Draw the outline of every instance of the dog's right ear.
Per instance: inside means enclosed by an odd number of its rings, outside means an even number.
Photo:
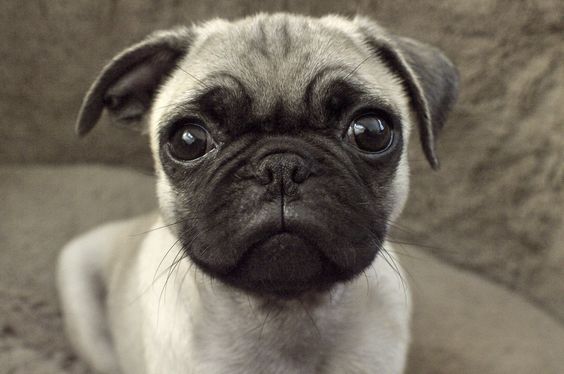
[[[435,148],[436,139],[446,120],[447,115],[454,105],[458,93],[459,75],[455,66],[441,51],[431,46],[408,38],[396,36],[386,31],[378,24],[364,17],[356,17],[355,21],[365,38],[365,42],[380,59],[400,80],[417,116],[421,144],[425,155],[433,169],[439,169],[439,162]]]
[[[125,50],[119,54],[106,65],[88,91],[83,101],[76,124],[76,131],[79,136],[87,134],[97,123],[104,109],[108,110],[112,121],[124,125],[134,124],[140,126],[144,116],[150,108],[156,91],[176,65],[179,59],[186,55],[194,37],[192,29],[188,28],[180,28],[172,30],[155,32],[141,42]]]

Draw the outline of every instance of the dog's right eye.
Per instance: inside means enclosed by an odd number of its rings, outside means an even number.
[[[354,120],[349,126],[346,137],[348,141],[362,151],[375,154],[384,152],[386,150],[391,146],[394,136],[393,129],[389,121],[386,120],[384,116],[372,113],[369,113]]]
[[[169,151],[174,158],[181,160],[193,160],[203,156],[204,155],[215,147],[211,136],[207,130],[201,126],[194,124],[187,124],[178,127],[172,134],[168,143]]]

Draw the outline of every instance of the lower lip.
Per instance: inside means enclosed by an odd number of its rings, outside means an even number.
[[[240,265],[241,274],[251,281],[261,281],[268,280],[276,283],[295,282],[299,283],[307,282],[316,277],[322,272],[322,261],[319,251],[314,248],[299,236],[288,233],[278,233],[258,243],[251,248]]]

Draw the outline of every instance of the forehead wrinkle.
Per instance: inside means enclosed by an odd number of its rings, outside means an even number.
[[[385,93],[385,89],[379,89],[378,85],[373,82],[367,81],[359,72],[350,70],[350,66],[339,65],[335,65],[324,68],[318,71],[308,85],[303,97],[303,101],[307,107],[323,112],[325,103],[336,94],[334,85],[341,83],[347,85],[358,94],[359,99],[365,101],[367,105],[375,105],[399,117],[401,113],[400,109]],[[351,106],[357,106],[362,103],[355,103]]]
[[[323,68],[316,72],[304,91],[302,99],[305,106],[301,110],[315,110],[321,113],[325,111],[324,104],[337,93],[334,84],[342,83],[348,85],[357,95],[357,102],[351,103],[351,107],[359,106],[361,101],[368,105],[374,105],[399,117],[401,112],[393,102],[380,93],[376,92],[369,82],[365,82],[356,72],[351,73],[350,66],[340,65],[332,65]],[[186,94],[183,99],[179,100],[167,110],[159,122],[160,127],[186,117],[191,113],[206,114],[199,105],[200,100],[215,90],[240,90],[239,94],[248,95],[244,84],[239,78],[228,72],[217,72],[209,75],[206,79],[206,87],[195,87]],[[272,113],[253,113],[255,117],[266,116]],[[279,99],[275,105],[280,103]]]
[[[324,83],[324,78],[331,73],[338,71],[339,72],[345,72],[345,66],[339,65],[333,65],[331,66],[326,66],[316,72],[308,83],[304,91],[303,100],[305,104],[311,106],[314,104],[313,99],[315,93],[320,91],[320,86]]]
[[[249,90],[253,92],[255,97],[272,102],[281,97],[286,101],[300,99],[307,84],[318,69],[324,67],[329,63],[341,63],[349,65],[352,71],[354,63],[348,63],[343,55],[348,56],[347,47],[343,45],[339,49],[334,39],[328,38],[326,34],[325,37],[309,38],[303,43],[311,48],[301,46],[290,49],[286,55],[281,55],[276,58],[268,58],[264,56],[264,51],[260,51],[248,40],[235,47],[216,45],[205,54],[216,63],[220,61],[223,69],[237,73],[241,80],[245,82]],[[262,107],[270,107],[266,102]]]
[[[318,69],[331,63],[349,65],[351,71],[357,64],[356,60],[361,60],[368,52],[343,30],[326,24],[312,22],[308,17],[296,21],[285,17],[263,18],[259,17],[223,26],[217,30],[211,30],[205,35],[206,43],[198,43],[200,47],[192,57],[198,60],[198,65],[208,72],[219,69],[235,72],[246,85],[248,91],[256,101],[255,109],[262,114],[268,113],[279,101],[283,101],[287,106],[300,107],[304,90]]]
[[[304,110],[304,96],[309,84],[316,89],[311,90],[317,100],[323,87],[330,83],[330,78],[343,78],[354,70],[370,53],[363,43],[351,34],[351,30],[343,30],[328,23],[317,24],[307,21],[294,23],[282,18],[266,22],[259,17],[258,21],[221,24],[216,30],[207,30],[198,44],[199,48],[183,61],[184,68],[188,69],[209,85],[211,80],[226,78],[231,74],[229,87],[233,88],[232,76],[236,78],[253,101],[252,109],[255,115],[267,115],[280,104],[293,109]],[[396,95],[393,88],[389,87],[389,74],[376,58],[364,64],[358,71],[347,77],[347,80],[360,85],[363,81],[371,82],[366,87],[369,92],[393,99]],[[283,24],[286,29],[288,39],[293,39],[292,47],[285,54],[275,53],[286,49],[270,45],[276,41],[276,32]],[[330,64],[335,67],[333,72],[320,78],[315,75]],[[267,51],[257,51],[257,45],[266,43]],[[368,72],[377,72],[377,78],[369,77]],[[298,32],[300,43],[296,44],[297,37]],[[311,31],[299,33],[304,29]],[[181,105],[179,110],[185,109]]]
[[[181,98],[172,100],[172,102],[164,105],[160,107],[156,108],[160,113],[158,117],[157,124],[158,129],[163,127],[172,120],[178,118],[181,114],[186,112],[186,106],[189,101],[193,97],[194,93],[201,89],[194,87],[193,89],[185,91]]]
[[[245,86],[238,77],[228,72],[222,71],[217,72],[214,72],[202,78],[205,85],[192,86],[181,94],[181,98],[159,108],[160,109],[164,109],[164,114],[160,117],[167,119],[177,116],[178,113],[184,113],[188,110],[193,110],[197,109],[197,103],[199,99],[217,89],[238,90],[244,95],[248,94]]]

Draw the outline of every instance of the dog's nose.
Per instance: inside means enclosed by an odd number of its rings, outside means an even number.
[[[256,171],[256,178],[259,183],[266,186],[270,190],[280,192],[288,196],[294,195],[298,189],[298,185],[304,182],[311,175],[311,163],[306,160],[302,157],[294,153],[277,153],[267,155],[259,161]]]

